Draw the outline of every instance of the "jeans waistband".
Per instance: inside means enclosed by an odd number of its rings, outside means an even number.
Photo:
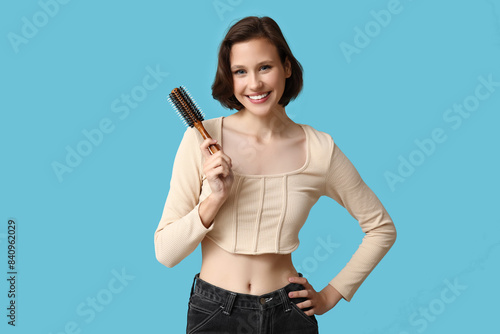
[[[224,314],[230,314],[232,307],[235,307],[251,309],[267,309],[282,304],[286,313],[291,310],[288,294],[291,291],[302,290],[306,288],[302,285],[297,283],[291,283],[277,290],[261,295],[242,294],[223,289],[207,282],[199,278],[199,273],[194,276],[191,292],[191,296],[194,293],[216,302],[224,305]],[[297,274],[302,278],[302,273]]]

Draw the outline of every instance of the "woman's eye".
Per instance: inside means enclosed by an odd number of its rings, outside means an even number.
[[[244,70],[239,69],[241,70],[236,70],[234,73],[234,74],[239,75],[241,75],[245,73]]]
[[[262,67],[261,65],[261,70],[267,70],[271,68],[271,66],[267,65],[263,65]]]

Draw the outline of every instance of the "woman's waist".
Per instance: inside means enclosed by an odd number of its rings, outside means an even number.
[[[299,276],[293,265],[291,258],[291,254],[272,254],[250,255],[229,253],[218,246],[212,241],[205,239],[202,244],[202,249],[203,259],[200,274],[200,278],[205,281],[221,288],[238,293],[254,295],[261,295],[281,288],[289,284],[288,278],[294,276]]]

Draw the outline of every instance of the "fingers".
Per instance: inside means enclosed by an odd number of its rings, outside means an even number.
[[[303,310],[306,315],[311,316],[315,314],[314,305],[315,291],[312,287],[308,282],[306,278],[302,277],[290,277],[289,280],[290,282],[299,284],[303,285],[306,289],[296,291],[292,291],[288,293],[289,298],[306,298],[306,300],[295,305],[301,309],[305,309],[310,308],[309,310]]]
[[[308,316],[311,316],[315,314],[315,311],[312,309],[308,310],[303,312]]]
[[[311,297],[311,294],[309,290],[305,289],[306,290],[300,290],[291,292],[288,294],[290,298],[306,298]]]
[[[311,300],[307,300],[301,303],[297,303],[296,306],[300,308],[305,313],[310,316],[314,314],[313,304]],[[308,310],[303,310],[306,309],[309,308]]]
[[[217,140],[208,138],[204,140],[200,146],[201,152],[202,150],[202,155],[206,158],[210,157],[211,155],[208,149],[209,146],[216,143],[216,141]]]
[[[200,146],[200,148],[202,151],[203,156],[206,158],[210,157],[213,154],[211,154],[209,149],[207,148],[211,145],[216,145],[220,150],[221,148],[221,146],[217,144],[217,140],[212,138],[208,138],[204,140]]]
[[[304,286],[309,285],[309,284],[306,278],[305,277],[293,276],[294,277],[289,277],[289,281],[293,283],[296,283],[304,285]]]
[[[290,277],[289,280],[290,282],[299,284],[304,285],[305,289],[296,291],[293,291],[288,294],[290,298],[308,298],[312,297],[312,287],[308,282],[306,278],[302,277]]]
[[[210,179],[213,177],[220,177],[218,176],[226,177],[230,175],[231,171],[230,167],[228,167],[226,162],[225,161],[220,164],[218,166],[216,161],[213,165],[207,165],[205,169],[204,170],[205,175]]]
[[[203,169],[205,174],[209,180],[214,180],[220,176],[225,177],[229,176],[232,172],[232,162],[229,156],[227,156],[219,146],[220,150],[216,152],[212,155],[209,150],[209,146],[216,144],[217,140],[215,139],[209,138],[204,140],[200,146],[202,153],[205,158]]]
[[[303,301],[299,303],[297,303],[295,301],[295,305],[303,311],[306,315],[311,316],[315,314],[315,300],[313,294],[310,290],[301,290],[297,291],[294,291],[289,293],[289,297],[292,299],[299,298],[305,298],[307,299]]]
[[[216,145],[219,149],[219,151],[213,154],[215,156],[218,152],[222,152],[218,154],[226,161],[230,168],[231,166],[232,168],[232,163],[230,158],[226,155],[224,154],[220,145],[216,144],[217,140],[212,138],[208,138],[204,140],[200,146],[200,148],[205,159],[212,157],[212,155],[209,150],[209,146],[214,145]]]
[[[305,288],[304,290],[294,291],[289,293],[289,297],[292,298],[304,297],[306,298],[311,296],[311,291],[312,287],[308,282],[306,278],[296,276],[298,277],[289,277],[289,281],[293,283],[302,284]]]

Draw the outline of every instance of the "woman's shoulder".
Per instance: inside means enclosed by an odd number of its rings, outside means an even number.
[[[220,117],[212,118],[208,119],[204,119],[202,122],[204,128],[211,136],[213,138],[219,139],[220,125],[221,120],[222,116]],[[185,131],[184,136],[192,140],[196,139],[200,144],[203,140],[199,133],[198,129],[195,127],[190,127],[188,126]]]
[[[223,116],[218,116],[220,117],[209,118],[202,121],[202,123],[205,129],[209,134],[212,138],[217,139],[220,143],[221,137],[221,124]]]
[[[218,116],[220,117],[216,117],[205,119],[202,122],[202,123],[206,130],[207,130],[211,135],[210,130],[214,131],[219,130],[223,116]]]
[[[309,138],[317,144],[319,145],[323,145],[327,147],[334,144],[334,141],[332,136],[328,132],[319,130],[315,127],[309,124],[297,123],[298,124],[306,131],[309,136]]]

